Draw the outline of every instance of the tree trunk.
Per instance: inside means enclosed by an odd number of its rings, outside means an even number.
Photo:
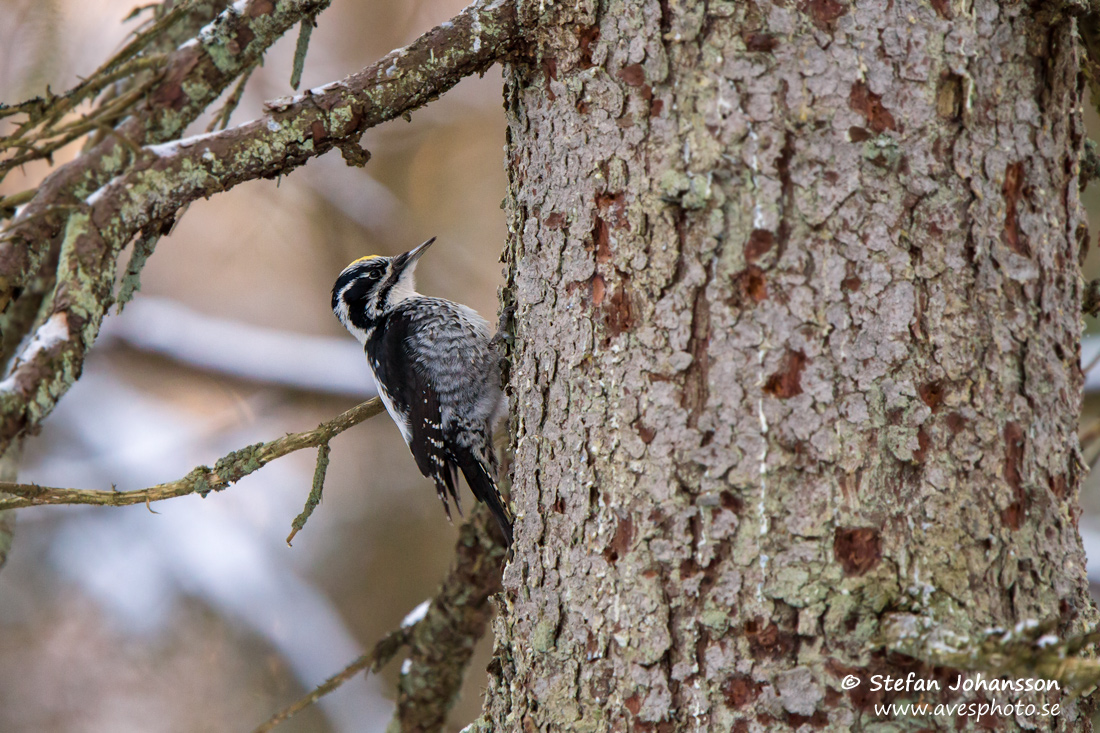
[[[873,703],[918,700],[918,695],[869,690],[874,673],[953,679],[953,672],[889,652],[886,628],[900,618],[969,638],[1036,619],[1067,635],[1095,622],[1076,525],[1080,469],[1076,433],[1082,382],[1079,365],[1081,216],[1076,158],[1083,139],[1073,21],[1036,7],[983,0],[879,0],[742,3],[609,0],[576,9],[546,3],[531,41],[532,59],[506,69],[511,284],[518,320],[511,380],[515,421],[516,552],[508,568],[486,713],[496,730],[793,730],[804,724],[841,730],[880,720]],[[924,702],[1055,701],[1063,706],[1055,720],[992,716],[1001,727],[1087,728],[1091,704],[1055,694],[925,694]],[[902,727],[974,727],[977,717],[923,716],[900,720]],[[863,681],[854,691],[841,686],[849,673]]]

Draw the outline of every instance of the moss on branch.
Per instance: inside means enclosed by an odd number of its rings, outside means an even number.
[[[37,335],[19,356],[15,369],[0,387],[0,449],[41,422],[79,374],[86,353],[97,333],[114,279],[114,260],[130,240],[152,222],[169,220],[186,204],[253,179],[278,177],[332,148],[356,143],[366,129],[414,110],[441,95],[464,77],[483,71],[508,51],[518,36],[515,6],[506,0],[474,3],[451,20],[360,72],[306,94],[270,103],[266,116],[231,129],[146,148],[140,159],[86,200],[81,218],[70,223],[73,249],[88,266],[76,271],[59,269],[57,292],[98,293],[99,303],[73,318],[73,302],[60,297],[43,313]],[[0,289],[16,282],[21,271],[0,247]],[[38,339],[49,323],[66,325],[65,333],[51,332],[52,338]]]
[[[93,490],[48,487],[0,481],[0,511],[37,505],[86,504],[109,506],[121,506],[153,502],[196,493],[204,496],[211,491],[220,491],[279,457],[298,450],[326,445],[336,435],[384,411],[380,399],[374,398],[351,409],[309,431],[293,433],[271,441],[256,444],[234,451],[219,459],[213,467],[198,466],[182,478],[144,489],[131,491]]]
[[[82,200],[133,164],[135,146],[165,142],[178,135],[238,77],[255,66],[266,50],[288,30],[306,17],[313,17],[326,8],[332,0],[262,0],[239,8],[227,6],[208,24],[211,6],[224,7],[224,3],[187,3],[192,22],[181,21],[165,24],[162,19],[154,25],[172,48],[153,47],[167,54],[161,75],[141,87],[132,99],[104,101],[110,113],[105,120],[103,110],[90,112],[88,130],[128,112],[128,119],[81,156],[54,171],[38,188],[32,200],[0,236],[0,308],[42,267],[49,253],[49,242],[62,231],[69,206]],[[84,84],[96,89],[100,76],[118,71],[108,62]],[[191,43],[178,44],[179,37],[169,31],[182,29],[198,33]]]

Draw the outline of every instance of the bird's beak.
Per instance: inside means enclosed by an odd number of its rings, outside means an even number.
[[[427,250],[434,242],[436,238],[433,237],[407,253],[406,252],[406,260],[411,263],[417,261]]]
[[[409,251],[394,257],[393,264],[394,270],[398,272],[403,272],[407,271],[411,273],[414,269],[418,260],[435,240],[435,236],[415,248]]]

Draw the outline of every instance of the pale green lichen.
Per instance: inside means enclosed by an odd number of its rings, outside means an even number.
[[[138,238],[135,243],[126,271],[119,286],[119,290],[116,299],[116,307],[120,313],[140,287],[140,274],[148,258],[152,253],[159,235],[150,234]]]
[[[261,468],[264,464],[260,457],[260,452],[265,444],[260,442],[245,447],[232,452],[219,459],[214,466],[215,473],[227,484],[236,482],[241,478]]]
[[[536,626],[531,638],[531,642],[532,648],[539,652],[546,653],[553,649],[555,645],[556,631],[556,623],[549,620],[544,620]]]
[[[208,99],[211,95],[212,90],[209,86],[201,80],[185,81],[181,86],[183,92],[192,100],[197,100]]]
[[[192,470],[186,478],[193,488],[194,493],[199,494],[202,498],[206,498],[210,491],[221,488],[218,484],[213,484],[209,481],[208,477],[211,472],[210,468],[206,466],[199,466]]]

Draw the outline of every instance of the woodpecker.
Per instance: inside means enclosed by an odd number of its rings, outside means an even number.
[[[475,498],[487,504],[510,545],[512,540],[512,520],[496,485],[497,461],[492,440],[495,425],[508,409],[500,387],[500,355],[494,347],[488,323],[470,308],[444,299],[425,296],[415,291],[414,271],[419,259],[435,241],[434,237],[410,251],[393,257],[368,256],[355,260],[341,272],[332,290],[332,309],[339,320],[362,345],[384,406],[410,449],[421,473],[432,480],[450,521],[450,497],[462,513],[457,492],[457,470],[461,470]]]

